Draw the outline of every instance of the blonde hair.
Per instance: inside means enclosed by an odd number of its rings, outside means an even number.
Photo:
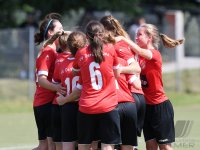
[[[164,47],[169,48],[173,48],[183,43],[184,41],[184,39],[180,39],[176,40],[177,39],[173,39],[164,34],[160,33],[159,32],[156,26],[152,24],[142,24],[139,28],[143,27],[144,29],[145,27],[145,31],[147,35],[147,36],[151,36],[152,38],[152,44],[155,49],[158,49],[160,43],[160,39],[161,39],[164,46]]]
[[[112,32],[112,33],[114,37],[119,36],[123,36],[127,38],[129,38],[129,36],[125,30],[123,28],[119,21],[111,15],[106,16],[102,17],[100,21],[103,25],[106,30]]]
[[[162,38],[163,45],[167,48],[173,48],[183,43],[184,41],[184,39],[180,39],[176,40],[170,38],[166,35],[164,34],[160,34],[161,40]]]

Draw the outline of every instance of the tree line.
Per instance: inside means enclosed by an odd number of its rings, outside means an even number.
[[[20,21],[20,15],[24,13],[27,14],[36,13],[34,12],[39,12],[39,17],[41,18],[48,13],[53,12],[57,12],[61,14],[65,13],[72,9],[76,10],[82,8],[87,11],[93,11],[95,10],[102,11],[100,10],[118,11],[126,13],[131,16],[136,16],[142,14],[144,10],[144,8],[147,9],[157,7],[163,8],[164,7],[167,9],[181,9],[185,10],[187,9],[192,10],[196,10],[199,14],[200,12],[200,4],[199,0],[40,0],[42,1],[34,0],[0,0],[0,11],[1,9],[0,17],[1,19],[0,24],[0,28],[4,28],[15,27],[19,26]],[[22,18],[21,18],[22,21],[24,19]]]

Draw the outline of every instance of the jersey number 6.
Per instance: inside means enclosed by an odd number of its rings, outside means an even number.
[[[100,66],[98,63],[94,62],[92,62],[91,64],[90,62],[89,68],[91,80],[92,85],[93,89],[98,90],[100,90],[101,89],[103,85],[102,76],[101,72],[98,70],[96,69],[101,67]]]

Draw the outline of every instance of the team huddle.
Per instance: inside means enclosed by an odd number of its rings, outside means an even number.
[[[131,39],[125,30],[117,19],[110,15],[102,17],[99,21],[95,20],[90,21],[86,26],[84,31],[64,31],[60,20],[57,14],[52,13],[46,16],[40,25],[38,33],[35,33],[35,44],[43,43],[36,59],[36,70],[35,74],[36,90],[33,103],[34,114],[38,132],[39,145],[34,150],[74,150],[78,148],[80,150],[94,150],[98,149],[107,150],[112,150],[116,149],[125,150],[136,150],[138,145],[137,139],[143,131],[147,150],[172,150],[171,143],[175,141],[174,117],[173,107],[165,93],[163,88],[162,77],[162,58],[160,52],[158,51],[160,40],[162,40],[164,46],[171,48],[183,43],[183,39],[177,40],[172,39],[163,34],[159,33],[158,29],[153,24],[141,24],[137,31],[135,42]]]

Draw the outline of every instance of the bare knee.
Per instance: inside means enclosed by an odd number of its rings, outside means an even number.
[[[44,140],[39,140],[39,144],[36,150],[48,150],[48,143],[46,139]]]
[[[160,150],[173,150],[172,146],[170,145],[172,144],[159,144],[159,146]]]
[[[146,141],[146,149],[149,150],[157,150],[158,148],[158,142],[157,144],[156,140],[152,139],[153,140]]]

